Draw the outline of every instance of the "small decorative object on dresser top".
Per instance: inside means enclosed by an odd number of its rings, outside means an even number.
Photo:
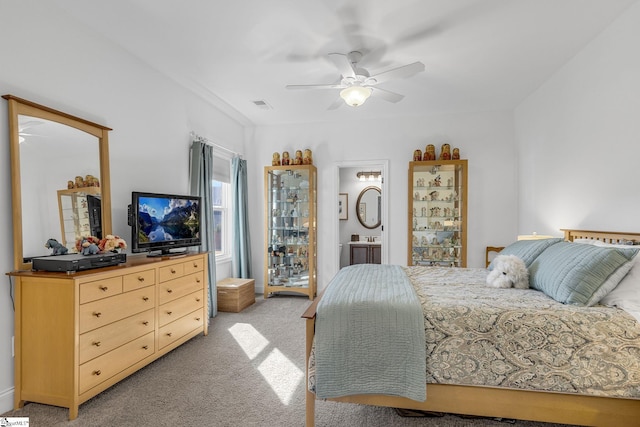
[[[255,303],[255,283],[254,279],[233,278],[228,278],[217,281],[218,310],[222,312],[232,312],[236,313]]]

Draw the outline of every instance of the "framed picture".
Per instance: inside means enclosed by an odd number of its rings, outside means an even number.
[[[338,215],[340,220],[348,220],[348,194],[346,193],[341,193],[339,194],[338,203]]]

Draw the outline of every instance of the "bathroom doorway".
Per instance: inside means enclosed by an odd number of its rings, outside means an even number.
[[[372,244],[379,247],[379,260],[382,264],[388,264],[388,255],[385,232],[385,220],[388,216],[387,196],[388,160],[370,160],[366,161],[344,161],[336,164],[336,187],[337,207],[335,237],[337,252],[336,261],[336,272],[341,268],[351,264],[350,251],[351,241],[356,239],[365,244]],[[378,260],[376,255],[375,262]]]

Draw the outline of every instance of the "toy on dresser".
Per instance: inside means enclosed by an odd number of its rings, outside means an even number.
[[[60,243],[55,239],[51,238],[50,240],[49,238],[45,244],[46,249],[52,249],[52,251],[51,255],[63,255],[67,253],[68,252],[68,248],[67,248]]]

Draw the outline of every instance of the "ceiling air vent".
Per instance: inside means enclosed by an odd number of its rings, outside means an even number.
[[[271,110],[272,108],[266,101],[262,100],[253,100],[255,101],[251,101],[259,108],[265,110]]]

